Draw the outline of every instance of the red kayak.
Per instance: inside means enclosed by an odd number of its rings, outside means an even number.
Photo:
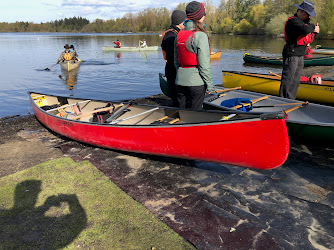
[[[259,169],[270,169],[280,166],[286,161],[289,151],[289,138],[283,114],[251,114],[229,111],[197,111],[167,107],[145,105],[129,103],[111,102],[48,95],[37,93],[29,93],[31,105],[36,116],[40,122],[50,129],[62,135],[78,141],[106,148],[142,153],[197,160],[208,161]]]

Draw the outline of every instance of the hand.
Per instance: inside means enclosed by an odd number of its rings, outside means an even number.
[[[207,94],[211,94],[211,92],[207,90],[206,91]]]
[[[314,33],[319,33],[320,29],[318,23],[317,23],[314,30]]]

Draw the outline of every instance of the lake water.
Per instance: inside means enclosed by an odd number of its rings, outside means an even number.
[[[165,63],[160,47],[157,52],[102,52],[102,46],[112,46],[112,41],[117,39],[121,40],[123,46],[138,46],[138,40],[146,39],[149,46],[160,45],[161,39],[158,34],[83,34],[61,33],[0,33],[1,76],[0,81],[0,117],[15,115],[25,115],[32,112],[28,99],[27,91],[33,91],[45,93],[78,97],[89,99],[116,100],[134,99],[161,93],[158,77],[158,73],[163,72]],[[261,66],[255,67],[245,66],[242,57],[245,52],[258,55],[273,56],[280,55],[284,43],[283,39],[277,39],[261,37],[212,35],[210,39],[213,51],[222,51],[221,59],[211,61],[214,84],[221,84],[222,78],[222,70],[233,70],[266,73],[270,70],[276,73],[280,73],[282,69]],[[50,71],[43,70],[55,64],[66,43],[74,44],[82,63],[78,71],[68,73],[61,70],[59,65],[54,66]],[[334,41],[316,41],[317,44],[334,48]]]

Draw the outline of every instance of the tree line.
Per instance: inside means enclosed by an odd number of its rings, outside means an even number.
[[[285,22],[289,16],[293,15],[297,10],[294,4],[300,4],[303,0],[221,0],[217,7],[209,0],[203,2],[206,8],[206,19],[205,21],[208,31],[212,33],[223,34],[262,35],[278,36],[283,34]],[[135,14],[131,13],[126,14],[121,18],[111,19],[107,20],[97,19],[91,22],[85,18],[79,17],[67,18],[59,20],[38,24],[30,22],[0,23],[0,32],[86,32],[93,33],[134,32],[162,32],[168,29],[171,22],[170,18],[172,11],[164,7],[159,8],[148,8]],[[334,0],[312,0],[315,4],[316,18],[310,19],[314,23],[319,23],[320,29],[320,37],[325,38],[334,39],[334,4]],[[187,2],[178,5],[175,9],[185,10]]]

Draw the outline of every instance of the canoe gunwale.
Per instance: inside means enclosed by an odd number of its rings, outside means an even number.
[[[116,124],[91,122],[83,121],[61,117],[55,115],[44,110],[36,104],[30,94],[37,94],[44,95],[37,92],[28,92],[30,101],[37,108],[42,112],[48,115],[61,120],[70,122],[81,123],[86,125],[101,126],[121,127],[138,128],[146,128],[169,127],[179,127],[196,126],[200,126],[215,125],[224,123],[232,123],[241,122],[246,120],[246,122],[250,122],[263,120],[267,120],[265,116],[260,117],[262,113],[254,114],[254,118],[244,117],[238,118],[234,118],[234,120],[210,121],[204,122],[206,123],[200,122],[194,123],[172,124],[148,124],[138,125]],[[240,113],[240,112],[236,110],[227,111],[229,110],[223,111],[199,110],[195,112],[215,113],[219,112],[223,116],[227,114],[231,114]],[[185,110],[183,109],[164,106],[159,106],[159,108],[174,110]],[[140,104],[140,106],[149,107],[155,107],[157,106],[145,104]],[[87,100],[83,98],[79,98],[67,97],[67,98],[86,101]],[[126,105],[131,103],[129,102],[115,102],[115,104],[122,103]],[[94,101],[107,103],[107,101],[94,99]],[[279,116],[275,119],[285,119]],[[47,95],[51,96],[58,97],[56,95]],[[135,103],[132,104],[136,105]]]

